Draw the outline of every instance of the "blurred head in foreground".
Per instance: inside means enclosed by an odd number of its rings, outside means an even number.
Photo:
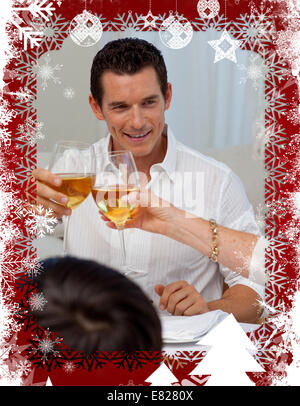
[[[46,303],[42,310],[33,310],[39,325],[61,335],[65,344],[73,350],[89,352],[100,351],[119,351],[123,350],[127,352],[142,351],[161,351],[162,344],[161,337],[161,326],[159,318],[154,308],[149,300],[138,285],[118,272],[112,269],[93,261],[69,257],[50,258],[42,262],[43,271],[36,279],[38,293],[42,293]]]

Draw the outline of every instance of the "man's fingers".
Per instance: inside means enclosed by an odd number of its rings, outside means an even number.
[[[165,287],[161,296],[159,308],[162,310],[166,309],[168,306],[169,297],[175,292],[181,289],[187,285],[187,282],[185,281],[178,281],[165,286]]]
[[[37,197],[37,204],[40,204],[47,209],[51,208],[57,218],[61,218],[65,215],[70,215],[72,211],[69,208],[65,207],[69,201],[68,196],[53,189],[53,187],[57,187],[61,185],[62,181],[60,177],[52,173],[45,169],[41,168],[36,168],[38,169],[33,170],[32,175],[36,179],[37,187],[36,191]]]
[[[32,171],[32,176],[37,180],[48,183],[49,185],[56,186],[56,187],[60,186],[62,181],[60,177],[56,175],[45,169],[41,168],[38,168]]]
[[[208,312],[209,310],[206,303],[204,301],[203,305],[199,305],[199,303],[195,303],[191,306],[186,309],[183,314],[185,316],[190,316],[194,315],[201,314]]]
[[[110,219],[104,215],[100,210],[99,212],[101,216],[101,219],[105,221],[110,221]]]
[[[41,197],[45,199],[52,200],[65,206],[68,202],[68,197],[65,195],[52,189],[52,188],[46,185],[39,182],[37,182],[37,196]]]
[[[188,311],[191,306],[193,306],[196,300],[196,298],[195,297],[191,295],[187,295],[184,299],[178,302],[177,303],[173,312],[171,314],[179,316],[186,315],[185,312]]]
[[[160,284],[156,285],[155,285],[154,289],[156,293],[160,296],[162,295],[164,289],[164,285]]]
[[[107,221],[106,224],[106,226],[112,229],[117,229],[116,225],[111,221]]]
[[[39,196],[37,199],[37,204],[42,206],[47,209],[51,209],[53,212],[54,216],[58,218],[62,218],[63,216],[67,216],[71,215],[72,211],[71,209],[67,208],[49,200],[44,199],[44,198]]]
[[[167,311],[171,314],[181,315],[183,312],[182,308],[181,308],[180,304],[188,295],[188,294],[187,290],[183,288],[177,291],[169,296],[167,305],[166,306]],[[176,311],[176,307],[177,309],[177,314]]]

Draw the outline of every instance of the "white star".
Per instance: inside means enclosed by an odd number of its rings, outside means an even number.
[[[147,15],[147,16],[140,17],[145,21],[145,24],[143,28],[150,26],[154,28],[156,27],[155,21],[159,18],[157,16],[153,16],[153,15],[150,9]]]
[[[236,63],[237,62],[236,58],[235,51],[240,46],[242,42],[237,40],[233,40],[227,32],[228,31],[224,30],[219,40],[208,41],[209,45],[216,51],[214,62],[215,63],[225,58],[226,58]]]

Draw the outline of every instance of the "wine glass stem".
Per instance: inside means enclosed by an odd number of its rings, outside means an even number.
[[[126,254],[124,238],[124,230],[119,228],[118,231],[119,236],[120,240],[121,250],[123,266],[126,267],[127,264],[126,259]]]
[[[63,249],[63,256],[66,256],[67,254],[67,238],[69,226],[70,216],[65,216],[65,223],[64,232]]]

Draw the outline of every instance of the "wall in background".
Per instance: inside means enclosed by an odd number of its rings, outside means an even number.
[[[184,48],[176,50],[167,48],[160,40],[158,32],[104,32],[100,41],[92,47],[79,47],[70,38],[66,39],[61,49],[42,56],[39,61],[37,104],[38,121],[44,124],[42,130],[45,138],[38,143],[38,151],[51,151],[56,141],[62,139],[75,139],[92,143],[107,133],[106,125],[95,118],[88,104],[90,69],[94,55],[110,40],[122,37],[133,36],[143,38],[154,43],[162,52],[167,65],[169,80],[173,85],[173,100],[170,108],[166,113],[166,120],[179,140],[198,150],[213,148],[217,149],[240,145],[249,145],[249,154],[254,140],[253,129],[263,105],[264,94],[263,89],[264,83],[262,77],[252,81],[249,76],[249,67],[253,61],[254,53],[236,50],[237,64],[225,59],[214,64],[215,52],[206,41],[220,38],[220,33],[212,29],[205,32],[194,32],[192,41]]]

